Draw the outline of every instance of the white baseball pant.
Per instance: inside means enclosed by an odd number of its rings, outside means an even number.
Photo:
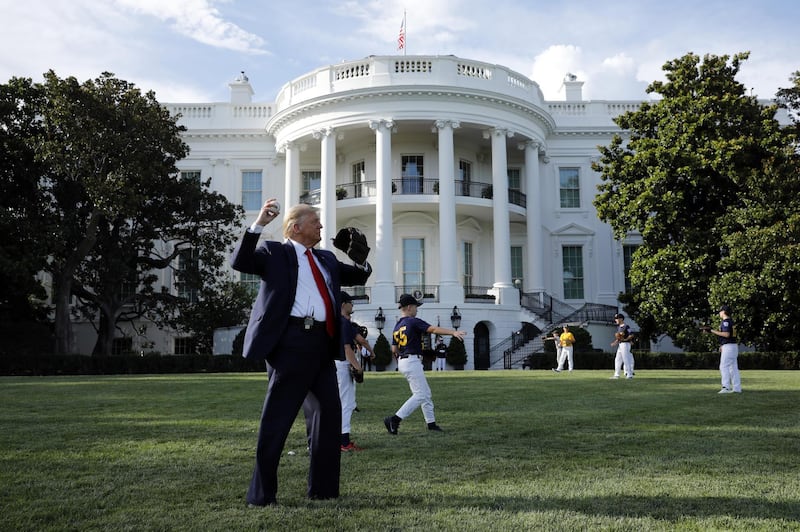
[[[738,367],[738,345],[734,343],[722,344],[720,348],[721,354],[720,364],[721,382],[722,387],[735,392],[741,392],[741,384],[740,375]]]
[[[342,415],[341,434],[350,434],[352,412],[356,409],[356,385],[350,374],[350,364],[346,359],[345,361],[335,360],[339,393],[342,409]]]
[[[395,414],[402,419],[406,418],[410,415],[420,406],[426,423],[431,423],[435,422],[434,407],[430,388],[425,377],[421,357],[412,355],[407,358],[398,360],[398,370],[404,375],[408,382],[412,395],[400,408]]]

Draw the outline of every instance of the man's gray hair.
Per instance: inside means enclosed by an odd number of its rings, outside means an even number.
[[[290,208],[287,212],[283,222],[283,234],[285,238],[291,238],[294,233],[293,228],[295,224],[300,224],[306,216],[317,212],[317,209],[307,204],[303,204],[301,203]]]

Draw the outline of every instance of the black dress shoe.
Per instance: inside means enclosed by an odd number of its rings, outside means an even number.
[[[272,501],[268,501],[263,504],[259,504],[249,503],[247,505],[248,508],[262,508],[270,506],[277,506],[277,501],[275,500],[270,500]]]
[[[315,495],[310,495],[307,497],[311,500],[329,500],[338,498],[338,495],[325,495],[313,494]]]
[[[384,419],[384,423],[387,430],[390,434],[397,435],[398,433],[398,424],[394,422],[393,417],[389,416]]]

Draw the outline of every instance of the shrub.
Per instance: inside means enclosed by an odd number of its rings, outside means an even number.
[[[388,366],[392,360],[391,347],[386,337],[381,332],[375,342],[373,349],[376,358],[373,361],[376,366]]]
[[[447,350],[446,359],[447,363],[454,367],[462,367],[467,361],[466,349],[463,342],[453,337],[450,340]]]

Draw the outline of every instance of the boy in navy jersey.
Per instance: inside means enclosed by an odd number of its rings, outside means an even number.
[[[738,344],[734,332],[734,325],[731,315],[731,308],[727,305],[722,305],[719,311],[719,315],[722,321],[719,330],[704,329],[707,331],[719,337],[720,349],[721,356],[720,361],[720,368],[722,389],[720,390],[719,394],[737,393],[741,393],[741,383],[738,365]]]
[[[422,339],[424,334],[450,335],[462,342],[467,332],[434,326],[416,317],[418,306],[423,304],[408,294],[403,294],[398,301],[403,317],[395,324],[392,340],[392,352],[398,362],[398,370],[406,377],[413,395],[397,411],[395,415],[389,416],[384,419],[384,424],[390,434],[397,435],[400,421],[412,414],[414,410],[421,406],[424,418],[427,424],[428,430],[437,431],[443,431],[435,422],[434,409],[430,388],[425,377],[422,362]]]

